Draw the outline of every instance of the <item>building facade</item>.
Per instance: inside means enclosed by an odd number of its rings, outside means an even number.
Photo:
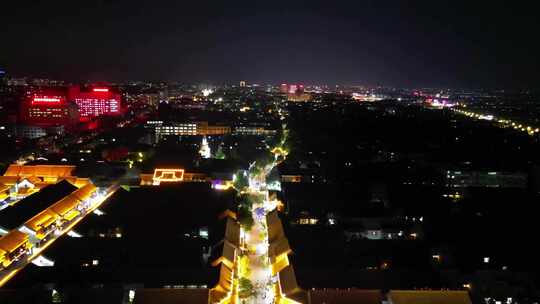
[[[233,134],[236,135],[248,135],[263,136],[267,136],[274,135],[278,132],[276,130],[268,129],[263,126],[235,126]]]
[[[446,170],[446,185],[453,188],[468,187],[490,187],[513,188],[526,188],[528,183],[528,174],[521,172],[486,171],[466,170]]]
[[[21,138],[34,139],[44,137],[50,135],[62,135],[65,133],[65,129],[63,125],[51,126],[43,127],[45,126],[27,125],[18,125],[16,129],[16,135]]]
[[[80,87],[82,86],[74,86],[69,88],[68,95],[68,100],[74,102],[78,108],[80,117],[80,121],[87,121],[100,116],[114,116],[121,115],[121,96],[108,87],[100,86]]]
[[[168,123],[161,121],[147,121],[146,127],[154,129],[155,136],[155,140],[158,141],[164,136],[194,136],[198,135],[205,136],[220,135],[231,134],[231,128],[228,126],[218,126],[220,125],[213,126],[209,125],[207,121],[197,122],[184,122],[186,123],[174,122]]]
[[[44,127],[63,125],[70,125],[76,122],[78,118],[78,114],[76,106],[68,102],[64,93],[58,91],[54,92],[54,91],[43,92],[39,91],[27,95],[21,103],[20,110],[20,120],[25,124]]]

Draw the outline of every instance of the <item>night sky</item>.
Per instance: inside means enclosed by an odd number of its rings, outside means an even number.
[[[0,7],[1,26],[0,65],[12,76],[29,76],[71,80],[123,81],[128,80],[156,80],[189,82],[232,83],[242,79],[252,82],[270,83],[293,82],[328,84],[350,84],[404,86],[487,87],[539,87],[540,73],[540,19],[532,1],[428,1],[258,1],[119,1],[20,1],[3,2]]]

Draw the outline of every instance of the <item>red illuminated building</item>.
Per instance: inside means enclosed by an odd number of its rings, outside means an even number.
[[[69,89],[68,96],[69,100],[73,102],[78,106],[80,118],[81,121],[87,121],[93,118],[106,115],[110,116],[121,115],[121,98],[120,94],[114,92],[111,88],[104,86],[92,86],[86,87],[74,86]]]
[[[286,94],[300,94],[304,92],[304,85],[300,84],[281,84],[280,88],[280,92]]]
[[[280,88],[280,92],[285,94],[288,93],[289,89],[289,88],[288,84],[281,84]]]
[[[65,93],[58,91],[52,91],[42,90],[40,91],[32,92],[22,101],[20,111],[20,117],[23,123],[34,125],[43,126],[66,125],[71,124],[77,121],[77,110],[75,105],[70,105],[66,98]]]

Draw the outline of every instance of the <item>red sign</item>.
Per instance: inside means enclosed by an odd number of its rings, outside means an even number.
[[[44,96],[34,96],[31,102],[33,104],[52,104],[61,103],[63,98],[55,96],[54,97]]]

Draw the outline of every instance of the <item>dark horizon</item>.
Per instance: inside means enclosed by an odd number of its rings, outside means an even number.
[[[458,1],[441,2],[417,1],[409,3],[366,1],[362,3],[284,2],[260,3],[170,3],[114,1],[101,0],[74,5],[66,1],[5,4],[3,46],[0,52],[0,65],[10,75],[59,79],[71,81],[105,81],[122,82],[136,80],[218,83],[235,83],[241,80],[263,84],[288,82],[394,86],[399,87],[538,88],[540,44],[536,38],[540,23],[531,4],[492,1],[488,5]]]

